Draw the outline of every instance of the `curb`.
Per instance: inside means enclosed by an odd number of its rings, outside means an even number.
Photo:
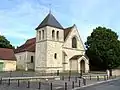
[[[96,85],[102,84],[113,81],[120,79],[120,78],[115,78],[117,79],[112,79],[104,81],[97,82],[93,84],[85,85],[87,86],[77,87],[71,90],[79,90],[79,89],[88,87]]]

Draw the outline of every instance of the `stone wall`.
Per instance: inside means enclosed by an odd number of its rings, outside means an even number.
[[[112,75],[120,76],[120,69],[113,69],[112,71]]]
[[[34,70],[35,66],[35,53],[33,52],[27,52],[27,65],[28,69],[33,70]],[[33,56],[33,63],[31,63],[31,56]]]
[[[26,66],[27,58],[27,52],[19,52],[21,53],[17,53],[15,54],[17,61],[17,69],[24,70],[25,70]]]
[[[31,63],[31,56],[35,57],[35,52],[34,54],[34,52],[30,52],[27,51],[18,53],[15,54],[17,61],[17,69],[22,70],[34,69],[34,63],[36,62]],[[34,59],[33,61],[35,61],[35,58]]]

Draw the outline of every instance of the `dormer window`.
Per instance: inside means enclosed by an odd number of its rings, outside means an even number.
[[[52,38],[54,41],[55,37],[55,32],[56,31],[52,30]]]
[[[57,31],[57,35],[55,36],[57,36],[57,40],[59,40],[59,31]]]

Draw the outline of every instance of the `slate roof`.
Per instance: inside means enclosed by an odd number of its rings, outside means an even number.
[[[71,58],[69,59],[71,60],[75,60],[82,56],[83,55],[75,55]]]
[[[0,60],[5,60],[16,61],[16,58],[14,54],[14,50],[12,49],[4,48],[0,48]]]
[[[63,29],[62,25],[61,25],[51,13],[49,13],[41,23],[36,29],[37,30],[45,26],[50,26],[58,28]]]
[[[14,52],[17,53],[27,51],[31,52],[35,52],[35,50],[36,38],[30,38],[32,39],[28,39],[24,44],[17,48]]]
[[[64,41],[68,35],[71,31],[74,26],[70,26],[72,27],[65,28],[64,31]]]

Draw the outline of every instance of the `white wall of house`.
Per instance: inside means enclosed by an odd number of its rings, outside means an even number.
[[[0,60],[0,62],[3,62],[3,66],[2,71],[15,71],[16,69],[16,61],[14,60]]]
[[[2,70],[7,71],[15,71],[16,69],[16,61],[10,60],[4,60],[4,69]]]

